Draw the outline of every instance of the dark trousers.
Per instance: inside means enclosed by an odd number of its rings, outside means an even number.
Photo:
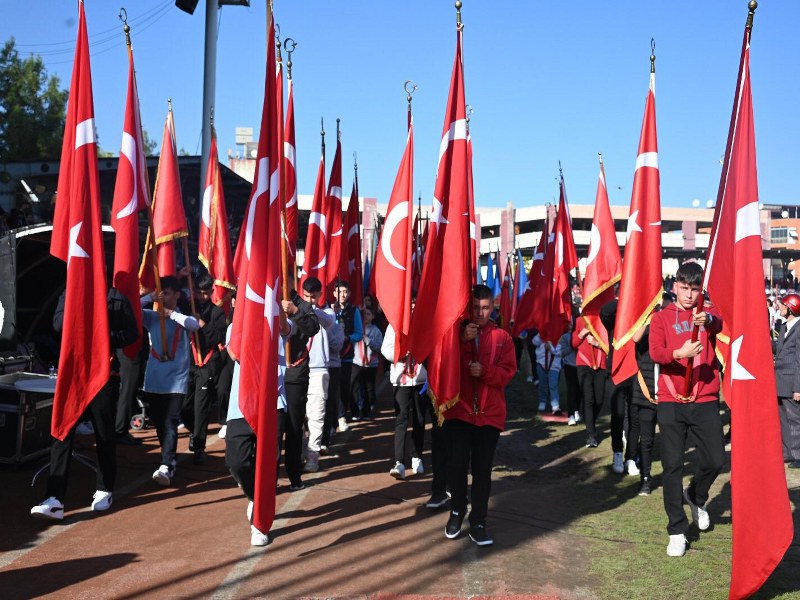
[[[778,398],[783,450],[783,456],[785,460],[800,460],[800,403],[796,402],[791,398]]]
[[[216,395],[218,403],[219,424],[225,425],[230,396],[233,374],[234,362],[227,353],[223,350],[223,357],[221,361],[221,365],[216,384]]]
[[[353,412],[353,416],[368,417],[371,413],[371,411],[376,402],[375,382],[377,374],[377,367],[369,367],[353,364],[351,371],[351,395],[355,403],[358,408]]]
[[[420,392],[423,386],[418,384],[417,386],[393,386],[395,414],[394,447],[394,458],[395,462],[405,463],[407,430],[410,419],[412,424],[412,450],[411,454],[412,458],[422,458],[425,428],[425,417],[426,413],[421,405],[421,399]]]
[[[139,387],[140,371],[141,363],[138,357],[131,359],[127,357],[121,349],[116,351],[117,356],[120,364],[120,387],[118,401],[116,409],[115,431],[116,435],[122,436],[128,433],[130,426],[130,421],[133,414],[140,412],[136,403],[136,395]]]
[[[581,404],[580,393],[580,389],[577,372],[577,367],[572,365],[562,364],[562,371],[565,382],[566,390],[566,403],[561,405],[566,411],[567,415],[572,415],[580,409]]]
[[[583,401],[583,416],[587,435],[596,436],[596,422],[600,411],[603,405],[607,375],[606,370],[602,369],[594,370],[590,367],[586,366],[578,366],[576,370]]]
[[[630,425],[625,452],[625,460],[636,460],[638,453],[640,460],[640,467],[641,477],[651,477],[652,455],[655,438],[656,416],[656,405],[642,405],[631,403],[629,413],[629,421]]]
[[[660,402],[657,407],[657,415],[660,431],[660,451],[663,470],[663,493],[664,505],[668,520],[667,532],[671,535],[686,533],[688,522],[683,506],[683,471],[687,436],[691,433],[696,444],[696,471],[689,487],[690,497],[699,505],[703,505],[707,502],[710,488],[722,468],[724,460],[724,445],[722,424],[719,412],[719,403],[715,401],[699,403]]]
[[[116,447],[114,427],[121,378],[112,375],[88,406],[88,411],[95,431],[97,455],[97,491],[113,491],[116,475]],[[54,497],[63,503],[68,483],[69,471],[74,443],[75,427],[74,426],[63,441],[53,438],[50,451],[50,469],[47,484],[46,497]]]
[[[225,439],[226,446],[225,457],[226,465],[235,481],[241,486],[243,492],[249,500],[253,501],[255,497],[256,450],[257,438],[251,427],[243,417],[227,421],[227,431]],[[281,438],[285,427],[286,417],[285,411],[279,410],[277,414],[278,420],[278,449],[276,460],[280,459]]]
[[[331,441],[331,430],[336,429],[339,415],[340,393],[340,387],[341,367],[329,367],[328,370],[329,377],[328,382],[328,391],[326,403],[325,422],[323,429],[322,440],[321,445],[328,447]]]
[[[190,440],[195,451],[206,449],[207,433],[210,416],[211,406],[215,397],[215,376],[214,369],[209,365],[202,367],[191,365],[189,374],[188,392],[182,407],[181,418],[191,434]]]
[[[610,376],[606,378],[608,391],[607,392],[610,401],[612,450],[616,453],[624,451],[623,434],[628,406],[630,400],[632,377],[618,384],[614,384]]]
[[[296,485],[301,482],[302,468],[303,428],[306,415],[306,409],[308,381],[296,383],[284,382],[287,405],[286,414],[284,463],[289,480],[292,485]]]
[[[342,359],[340,373],[340,382],[339,389],[343,412],[338,416],[346,416],[349,411],[351,417],[357,416],[358,408],[356,404],[357,398],[354,398],[352,392],[352,369],[353,365],[352,358],[350,362],[346,362]]]
[[[426,395],[417,395],[418,411],[421,414],[430,416],[430,420],[432,424],[431,431],[431,465],[433,473],[431,491],[433,496],[440,496],[445,494],[447,490],[447,481],[448,473],[447,469],[449,449],[443,427],[439,425],[438,418],[431,399]],[[423,428],[425,419],[423,415]]]
[[[469,520],[471,525],[485,524],[488,508],[488,502],[491,490],[491,471],[495,449],[501,432],[492,426],[478,427],[466,422],[455,419],[445,420],[444,428],[449,450],[447,457],[448,463],[448,486],[452,495],[451,502],[452,510],[463,515],[467,506],[467,474],[471,467],[472,483],[470,495],[471,509]]]
[[[147,393],[146,395],[151,416],[156,426],[157,434],[161,449],[161,465],[172,467],[175,463],[178,434],[177,429],[185,394],[163,394]]]

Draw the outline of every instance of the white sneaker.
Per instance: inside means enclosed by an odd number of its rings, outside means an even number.
[[[38,518],[52,520],[63,520],[64,506],[60,501],[54,497],[49,497],[41,503],[31,508],[31,516]]]
[[[399,480],[405,480],[405,465],[399,462],[396,462],[395,466],[388,473],[393,477]]]
[[[94,435],[95,431],[93,425],[91,421],[82,421],[77,425],[75,432],[78,435]]]
[[[667,549],[667,555],[671,557],[679,557],[685,554],[687,545],[687,541],[684,534],[677,534],[675,535],[669,535],[669,543]]]
[[[307,456],[307,460],[304,466],[304,472],[313,473],[319,471],[319,452],[309,450]]]
[[[98,490],[94,493],[91,507],[92,511],[105,511],[111,508],[113,498],[112,492]]]
[[[251,525],[251,546],[257,546],[261,547],[269,545],[269,540],[268,535],[261,532],[253,525]]]
[[[568,419],[567,424],[569,426],[575,426],[577,422],[574,416],[570,416]]]
[[[621,452],[613,452],[613,463],[612,467],[614,472],[618,474],[622,474],[624,472],[624,468],[623,453]]]
[[[345,432],[349,430],[349,426],[345,417],[340,417],[338,420],[338,430],[341,432]]]
[[[636,464],[635,460],[626,460],[625,463],[626,471],[628,475],[640,475],[640,471]]]
[[[691,510],[693,520],[697,525],[699,530],[704,531],[708,530],[710,526],[710,517],[708,513],[704,508],[704,506],[697,505],[690,500],[688,492],[688,487],[683,492],[684,499],[689,506]]]
[[[574,417],[576,424],[581,422],[582,420],[582,416],[581,418],[580,412],[576,411],[574,414]]]
[[[526,379],[527,383],[533,383],[534,379],[533,380],[533,376],[528,376]]]
[[[222,425],[217,435],[219,439],[225,439],[227,431],[227,425]]]
[[[412,457],[412,472],[416,474],[424,474],[424,466],[421,458],[416,457]]]
[[[546,404],[542,402],[543,403],[539,403],[538,408],[538,412],[541,413],[545,411],[546,409]]]
[[[163,486],[168,486],[174,474],[175,468],[171,468],[166,465],[160,465],[158,469],[153,473],[152,478],[155,482]]]
[[[246,511],[247,519],[250,524],[252,524],[253,520],[253,515],[254,505],[253,501],[249,501],[247,507]]]

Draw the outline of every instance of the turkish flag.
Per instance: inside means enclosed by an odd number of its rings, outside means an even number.
[[[360,219],[357,178],[353,184],[348,208],[345,215],[343,228],[346,238],[340,264],[340,272],[346,275],[351,291],[349,302],[355,306],[361,306],[363,302],[363,287],[362,282],[363,278],[361,262],[361,246]]]
[[[52,408],[51,435],[60,440],[64,440],[88,405],[108,380],[110,372],[110,342],[107,301],[107,286],[100,209],[100,191],[89,50],[83,2],[79,6],[79,24],[59,173],[53,229],[50,252],[53,256],[67,262],[66,289],[62,336],[55,395]]]
[[[309,214],[307,235],[305,244],[304,259],[299,290],[307,277],[317,277],[325,290],[325,271],[328,260],[327,253],[328,224],[324,210],[325,170],[324,153],[320,159],[312,203],[311,211]],[[324,304],[325,299],[321,297],[319,303]]]
[[[219,163],[215,130],[212,125],[211,143],[204,191],[201,206],[201,216],[198,247],[199,259],[214,279],[214,289],[211,301],[220,306],[230,306],[226,301],[231,290],[235,289],[233,265],[226,206]]]
[[[158,259],[158,272],[160,277],[172,275],[176,275],[175,240],[188,236],[188,228],[182,198],[181,183],[178,164],[173,112],[170,104],[164,127],[163,135],[152,205],[152,231],[148,231],[143,258],[139,273],[140,284],[147,289],[153,289],[155,285],[154,274],[152,266],[152,244],[156,244]]]
[[[342,174],[341,143],[338,138],[328,183],[325,207],[325,218],[328,228],[329,234],[327,238],[327,262],[325,272],[325,277],[322,281],[324,287],[332,288],[342,276],[339,269],[343,247]]]
[[[569,273],[577,266],[577,258],[571,224],[571,220],[566,197],[565,183],[562,176],[560,183],[560,199],[553,232],[554,237],[553,248],[549,261],[545,261],[545,269],[550,265],[551,281],[549,285],[549,301],[546,305],[538,328],[541,339],[556,344],[560,338],[567,330],[570,324],[572,316],[572,310]]]
[[[582,298],[582,315],[586,326],[598,342],[605,353],[609,353],[609,336],[599,317],[601,306],[614,299],[614,286],[621,278],[622,264],[613,221],[610,210],[603,163],[601,157],[599,175],[590,238],[589,250],[583,283]]]
[[[745,598],[759,589],[781,560],[793,538],[793,523],[782,456],[781,433],[776,400],[777,395],[767,312],[763,308],[763,263],[751,86],[749,66],[751,28],[746,28],[727,145],[708,250],[704,284],[723,320],[724,332],[731,342],[727,350],[722,393],[731,410],[731,480],[733,544],[732,549],[732,572],[729,598]]]
[[[423,309],[415,311],[410,327],[408,348],[418,361],[430,357],[428,376],[429,388],[440,416],[459,399],[460,364],[452,358],[458,355],[458,322],[467,312],[471,297],[472,261],[470,257],[468,161],[467,130],[462,57],[462,32],[458,30],[456,51],[439,153],[439,160],[429,235],[417,303]]]
[[[655,305],[660,302],[663,294],[660,198],[660,178],[659,174],[655,103],[655,73],[651,72],[649,88],[637,156],[627,230],[627,238],[623,263],[614,335],[612,377],[614,383],[620,383],[638,372],[632,336],[643,324]]]
[[[469,119],[467,119],[467,158],[468,180],[468,207],[469,229],[470,242],[469,253],[471,280],[471,285],[477,285],[478,269],[475,268],[479,260],[479,254],[477,246],[477,238],[474,197],[472,158],[472,140],[469,128]]]
[[[544,276],[543,269],[548,246],[553,241],[549,232],[550,228],[549,213],[544,222],[540,239],[535,250],[530,270],[526,281],[526,285],[521,289],[516,313],[514,317],[515,321],[512,334],[517,337],[524,331],[538,326],[539,320],[537,311],[541,311],[542,302],[545,297],[545,287],[548,282]],[[523,264],[520,260],[521,269]]]
[[[288,83],[288,96],[284,136],[283,158],[284,164],[284,175],[286,211],[286,232],[290,273],[296,276],[298,229],[298,199],[295,144],[295,129],[293,91],[293,84],[290,76]]]
[[[137,332],[142,330],[142,315],[139,297],[139,280],[138,276],[139,254],[139,212],[149,208],[150,200],[150,192],[146,159],[144,152],[144,146],[132,48],[128,46],[129,65],[127,94],[121,148],[111,213],[111,225],[115,232],[115,242],[113,286],[128,298],[137,324]],[[137,341],[124,348],[124,353],[130,358],[135,358],[141,345],[141,335]]]
[[[394,184],[387,208],[386,218],[376,254],[373,268],[377,294],[387,319],[396,333],[398,341],[409,335],[411,316],[412,269],[412,234],[411,230],[413,205],[413,123],[408,128],[407,141]],[[402,355],[401,350],[402,343],[395,343],[394,363],[398,361]]]
[[[282,154],[279,143],[275,82],[275,46],[270,41],[267,45],[265,89],[254,180],[236,253],[235,264],[239,292],[233,323],[230,345],[231,353],[238,358],[240,365],[239,405],[245,418],[257,436],[254,513],[254,525],[262,533],[268,532],[274,520],[277,464],[277,406],[280,311],[278,300],[282,284],[281,275],[279,173]],[[269,10],[267,40],[274,40],[274,20]]]

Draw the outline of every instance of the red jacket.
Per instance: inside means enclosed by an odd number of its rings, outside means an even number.
[[[504,389],[516,372],[516,360],[514,344],[509,334],[490,321],[487,325],[479,329],[477,350],[474,340],[461,343],[460,350],[461,374],[460,400],[443,414],[446,420],[457,419],[479,426],[491,426],[503,431],[505,427],[506,409]],[[485,367],[485,374],[479,378],[473,378],[469,373],[469,363],[477,360]],[[477,400],[479,408],[478,414],[474,414],[473,407],[475,387],[477,384]]]
[[[605,370],[606,366],[607,355],[601,348],[593,346],[588,342],[587,337],[580,339],[579,334],[585,327],[585,322],[583,317],[578,317],[571,338],[571,345],[576,351],[576,366],[587,366],[595,370]]]
[[[685,374],[689,359],[674,360],[673,351],[680,348],[692,335],[692,310],[684,310],[674,303],[653,315],[649,333],[649,346],[650,354],[654,362],[661,365],[657,383],[657,402],[677,402],[675,394],[686,394]],[[703,351],[694,359],[694,364],[691,393],[696,395],[696,402],[706,402],[715,401],[719,398],[720,384],[720,365],[715,354],[716,334],[722,330],[722,320],[718,313],[711,307],[706,306],[703,310],[713,318],[709,324],[700,328],[698,338],[703,344]]]

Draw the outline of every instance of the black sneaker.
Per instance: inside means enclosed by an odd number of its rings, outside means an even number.
[[[206,462],[206,454],[204,450],[199,450],[194,450],[193,465],[203,466]]]
[[[448,502],[449,498],[445,493],[440,494],[433,494],[426,504],[426,508],[433,509],[437,509],[443,507]]]
[[[452,511],[445,528],[445,536],[449,539],[456,539],[460,534],[464,516],[455,511]]]
[[[586,447],[589,448],[594,448],[598,447],[598,442],[596,438],[592,435],[588,435],[590,436],[587,436]]]
[[[293,492],[302,490],[306,487],[304,483],[301,481],[299,482],[290,484],[290,491]]]
[[[487,530],[485,525],[481,524],[471,526],[469,536],[477,546],[487,546],[493,544],[493,540]]]
[[[133,446],[138,445],[142,445],[142,439],[135,437],[129,433],[123,434],[117,434],[115,437],[115,443],[119,445],[128,445]]]
[[[651,482],[649,477],[644,477],[641,482],[638,494],[640,496],[649,496],[651,493]]]

